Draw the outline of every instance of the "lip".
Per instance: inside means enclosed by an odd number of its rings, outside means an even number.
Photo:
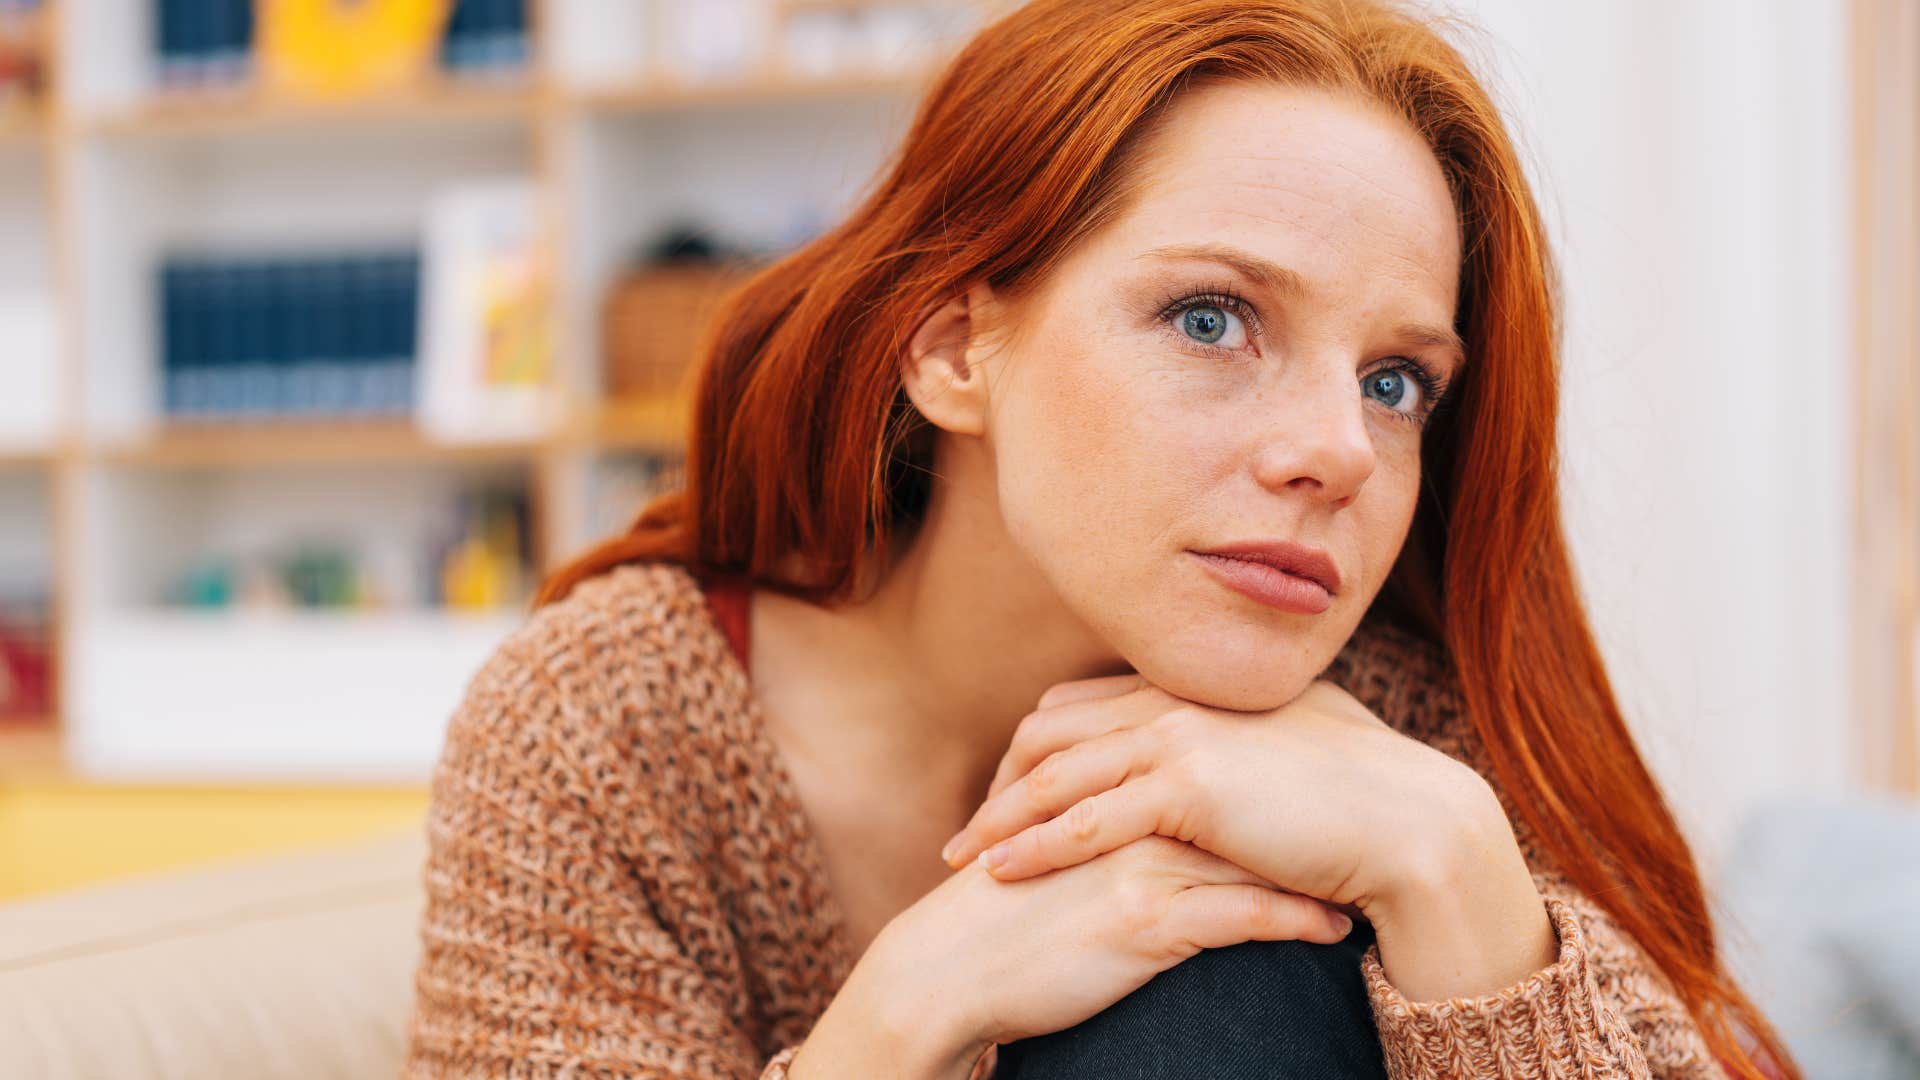
[[[1249,597],[1278,608],[1308,614],[1324,612],[1341,585],[1337,567],[1324,550],[1285,541],[1256,540],[1192,552],[1213,575],[1224,584]]]

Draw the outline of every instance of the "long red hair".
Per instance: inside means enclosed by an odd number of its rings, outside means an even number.
[[[873,189],[843,223],[756,274],[733,293],[708,332],[699,360],[684,487],[650,501],[626,532],[596,545],[546,578],[534,604],[561,598],[583,579],[628,561],[667,560],[827,603],[848,599],[864,565],[924,511],[932,433],[904,396],[897,365],[909,333],[933,307],[979,280],[1013,294],[1041,279],[1062,254],[1125,207],[1142,139],[1195,80],[1265,80],[1366,94],[1394,109],[1425,139],[1449,180],[1464,239],[1458,326],[1472,358],[1458,377],[1456,406],[1425,433],[1422,495],[1401,557],[1376,602],[1447,650],[1497,779],[1562,872],[1619,921],[1671,981],[1727,1069],[1744,1077],[1800,1076],[1778,1035],[1725,969],[1693,854],[1624,723],[1575,584],[1562,531],[1556,475],[1559,324],[1556,275],[1535,201],[1496,107],[1433,16],[1367,0],[1035,0],[979,32],[937,77]]]

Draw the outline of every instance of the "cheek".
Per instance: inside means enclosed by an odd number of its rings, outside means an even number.
[[[1183,474],[1200,455],[1193,431],[1157,373],[1130,368],[1122,344],[1091,339],[1034,343],[1015,362],[996,413],[993,439],[1002,509],[1013,538],[1040,559],[1049,551],[1101,552],[1109,570],[1120,568],[1126,548],[1163,525],[1177,500]]]
[[[1369,603],[1391,570],[1405,541],[1417,505],[1421,476],[1417,440],[1405,440],[1405,446],[1378,444],[1380,457],[1374,473],[1368,478],[1355,514],[1358,534],[1357,541],[1365,572],[1360,595]]]

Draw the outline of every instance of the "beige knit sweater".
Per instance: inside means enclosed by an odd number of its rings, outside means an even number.
[[[683,566],[658,563],[618,567],[535,612],[479,669],[453,717],[433,780],[422,945],[404,1077],[777,1078],[855,963],[815,837],[759,714],[746,673],[698,583]],[[1456,1078],[1713,1078],[1724,1077],[1668,983],[1617,924],[1552,870],[1522,830],[1519,836],[1559,939],[1556,962],[1497,992],[1439,1002],[1410,1002],[1385,979],[1376,944],[1361,962],[1389,1072],[1397,1080]],[[1463,720],[1443,662],[1434,648],[1390,626],[1365,623],[1325,673],[1396,728],[1486,771]]]

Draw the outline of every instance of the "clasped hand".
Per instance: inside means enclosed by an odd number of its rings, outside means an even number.
[[[1480,857],[1489,836],[1511,832],[1489,784],[1465,764],[1390,728],[1344,689],[1321,679],[1283,707],[1258,713],[1215,709],[1175,697],[1135,674],[1057,683],[1022,721],[1001,761],[987,798],[941,854],[956,869],[985,852],[984,867],[998,880],[1018,880],[1082,862],[1154,833],[1186,841],[1235,863],[1279,887],[1364,917],[1401,894],[1459,878],[1462,860]]]

